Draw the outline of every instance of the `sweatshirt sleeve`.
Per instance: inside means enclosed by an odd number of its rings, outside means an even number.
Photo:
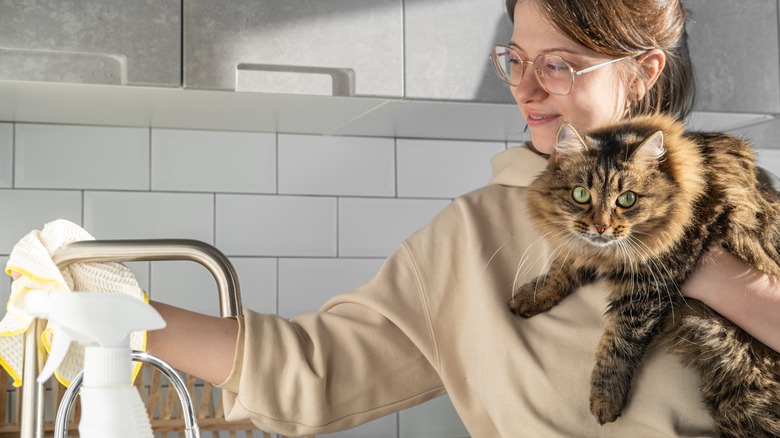
[[[317,313],[306,314],[289,320],[273,315],[264,315],[247,310],[241,318],[237,350],[231,375],[222,385],[226,419],[231,420],[250,419],[261,429],[287,435],[321,434],[345,429],[436,397],[445,392],[437,372],[437,353],[420,279],[405,245],[388,258],[374,279],[360,288],[332,299]]]

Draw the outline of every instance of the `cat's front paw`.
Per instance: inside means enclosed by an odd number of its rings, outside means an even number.
[[[557,302],[549,297],[537,289],[538,282],[535,280],[519,288],[511,299],[509,300],[508,305],[511,312],[516,315],[525,318],[529,318],[548,310],[554,306]]]

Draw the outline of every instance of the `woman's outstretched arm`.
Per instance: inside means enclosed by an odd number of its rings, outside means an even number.
[[[147,351],[161,358],[177,369],[214,384],[220,384],[226,380],[231,371],[236,350],[236,344],[239,328],[237,319],[210,316],[201,314],[158,302],[149,303],[158,311],[165,320],[167,325],[164,329],[147,332]]]

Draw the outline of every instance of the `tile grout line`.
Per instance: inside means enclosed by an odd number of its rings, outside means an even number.
[[[279,142],[280,138],[278,130],[275,134],[275,140],[274,144],[275,148],[275,186],[274,195],[279,196],[280,191],[279,187],[280,179],[280,151]],[[280,271],[281,257],[276,257],[275,284],[276,288],[275,299],[275,314],[279,316],[280,310],[281,295],[280,278]]]
[[[16,153],[17,143],[16,139],[17,133],[17,124],[16,122],[12,124],[11,141],[12,141],[11,148],[11,189],[16,189],[16,163],[15,165],[16,157]]]
[[[148,191],[152,193],[153,187],[152,188],[153,181],[153,143],[153,131],[150,126],[148,133],[148,161],[149,159],[148,168]]]

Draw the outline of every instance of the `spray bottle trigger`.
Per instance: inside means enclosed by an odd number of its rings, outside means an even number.
[[[52,340],[52,344],[48,359],[44,365],[37,378],[37,382],[42,383],[46,382],[54,373],[66,356],[73,338],[66,328],[50,320],[49,325],[56,333]],[[24,302],[24,309],[27,314],[31,316],[45,319],[50,317],[52,309],[51,306],[51,292],[46,290],[32,290],[27,293]]]
[[[51,349],[49,353],[49,357],[38,376],[37,380],[40,384],[46,382],[53,374],[57,368],[63,361],[70,347],[71,342],[73,340],[69,333],[61,327],[55,327],[56,334],[53,338]]]
[[[54,338],[49,358],[39,374],[37,382],[42,383],[49,379],[62,361],[63,361],[72,340],[70,335],[61,330],[57,330],[58,335]],[[32,290],[27,292],[23,304],[24,312],[31,317],[44,318],[49,318],[51,311],[51,299],[50,292],[46,290]],[[52,323],[49,327],[54,327],[57,325]]]

